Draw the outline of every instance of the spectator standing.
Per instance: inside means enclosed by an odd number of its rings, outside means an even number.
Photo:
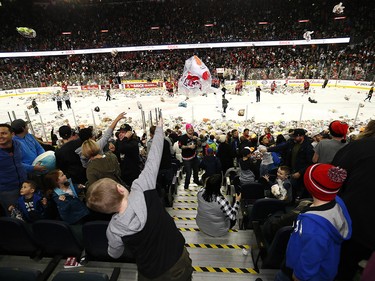
[[[139,280],[165,280],[186,281],[191,280],[193,270],[188,252],[185,247],[185,239],[170,216],[160,202],[158,194],[155,188],[163,146],[163,136],[162,123],[159,123],[155,131],[155,136],[144,169],[138,178],[133,181],[130,192],[123,186],[109,179],[102,179],[93,184],[87,193],[87,206],[96,211],[113,215],[107,230],[108,248],[108,254],[114,258],[119,258],[123,253],[125,248],[129,249],[134,255],[136,260]]]
[[[182,135],[179,140],[179,146],[182,151],[182,156],[184,168],[186,173],[184,187],[185,190],[188,189],[192,173],[193,173],[194,183],[201,185],[198,175],[199,167],[199,161],[197,157],[197,148],[200,144],[200,141],[198,139],[198,134],[195,132],[192,124],[186,124],[186,134]]]
[[[125,118],[126,113],[125,112],[121,112],[112,122],[102,135],[97,141],[97,143],[100,149],[100,153],[103,154],[103,150],[108,144],[109,139],[113,136],[113,132],[118,123],[121,119]],[[82,142],[88,139],[93,139],[96,137],[94,136],[92,128],[85,128],[80,130],[79,134],[79,138],[80,138]],[[87,167],[88,159],[86,158],[82,155],[81,146],[74,151],[80,156],[80,157],[82,165],[85,169]]]
[[[334,280],[337,272],[337,268],[340,256],[341,243],[345,240],[350,239],[352,231],[351,220],[347,209],[343,201],[336,195],[346,177],[346,171],[340,168],[327,164],[314,164],[308,168],[304,176],[304,183],[313,198],[313,202],[310,207],[301,212],[298,216],[287,247],[286,258],[286,265],[281,272],[278,273],[275,280],[309,280],[330,281]]]
[[[87,181],[86,174],[86,169],[82,165],[80,157],[76,152],[77,149],[80,148],[83,142],[80,138],[76,138],[73,134],[71,126],[64,125],[59,128],[59,134],[63,141],[63,145],[55,151],[56,163],[57,168],[61,169],[66,176],[71,179],[73,183],[78,184],[80,183],[83,184]]]
[[[89,159],[86,170],[86,178],[87,176],[86,188],[96,181],[103,178],[110,178],[119,183],[122,184],[121,175],[121,171],[119,163],[117,157],[110,151],[103,154],[100,153],[100,149],[97,143],[93,139],[89,139],[84,141],[82,145],[82,155],[87,159]]]
[[[217,157],[220,161],[222,169],[222,172],[225,174],[226,171],[230,168],[234,167],[234,163],[233,159],[235,154],[233,152],[232,147],[230,143],[231,138],[231,134],[229,132],[226,136],[226,137],[224,142],[220,142],[218,146]],[[236,160],[237,162],[237,157]]]
[[[4,211],[8,209],[9,206],[14,204],[17,200],[19,195],[19,191],[22,184],[27,178],[26,171],[22,163],[22,151],[21,144],[17,141],[12,139],[13,133],[11,126],[7,124],[0,124],[0,203]]]
[[[157,180],[157,189],[160,195],[164,195],[162,197],[168,192],[167,187],[171,184],[173,179],[172,160],[172,155],[174,155],[174,152],[172,148],[170,140],[168,137],[164,137],[163,150],[159,170]],[[147,153],[151,152],[151,148],[155,134],[156,126],[150,126],[150,138],[147,142]]]
[[[314,151],[313,160],[312,158],[313,163],[324,163],[328,164],[331,163],[337,151],[347,144],[346,141],[346,137],[348,130],[349,125],[343,122],[337,120],[330,123],[329,128],[330,135],[332,136],[332,139],[323,139],[315,146]]]
[[[141,166],[139,148],[139,143],[138,138],[134,132],[129,124],[123,124],[118,131],[119,132],[119,136],[115,144],[115,153],[119,161],[121,170],[121,178],[129,188],[131,186],[133,181],[138,177],[141,171]]]
[[[11,124],[12,129],[15,135],[13,139],[17,140],[21,145],[22,153],[22,162],[27,173],[32,174],[34,171],[43,172],[47,169],[45,167],[40,165],[39,163],[33,166],[32,164],[36,157],[40,155],[45,152],[45,151],[33,135],[30,134],[29,131],[28,123],[21,119],[15,119]]]
[[[364,259],[369,259],[370,255],[375,249],[375,223],[371,223],[375,221],[375,190],[372,185],[374,177],[375,149],[375,142],[374,133],[351,142],[338,151],[333,159],[332,164],[343,168],[347,170],[348,176],[339,194],[345,203],[347,207],[353,223],[353,234],[351,239],[343,243],[341,251],[341,256],[338,274],[336,279],[340,281],[347,281],[352,280],[358,269],[358,262]]]
[[[313,147],[309,139],[305,136],[306,132],[304,129],[298,128],[293,130],[292,137],[291,141],[285,143],[277,146],[267,148],[267,152],[281,152],[285,150],[286,154],[284,164],[290,167],[291,171],[291,180],[293,191],[293,200],[297,197],[303,198],[308,196],[303,184],[303,178],[306,168],[312,164],[312,159],[314,152]]]

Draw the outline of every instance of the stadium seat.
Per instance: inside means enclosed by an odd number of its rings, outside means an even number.
[[[42,275],[41,271],[33,269],[24,268],[12,267],[1,267],[0,270],[0,280],[9,281],[37,281],[41,279],[37,279]]]
[[[280,267],[285,255],[287,246],[291,232],[292,232],[293,228],[292,226],[284,226],[278,230],[270,246],[262,236],[260,232],[255,231],[257,238],[257,247],[251,247],[251,254],[255,270],[259,273],[259,269],[258,262],[261,257],[262,261],[261,269],[280,269]],[[254,228],[257,229],[259,228],[258,222],[254,222]],[[258,254],[255,258],[255,251],[258,247]]]
[[[120,268],[116,267],[114,269],[110,278],[106,274],[98,272],[90,272],[82,270],[78,271],[79,272],[73,271],[62,271],[58,272],[52,280],[53,281],[115,281],[117,280],[120,273]]]
[[[109,279],[107,275],[103,273],[95,272],[89,272],[81,271],[77,272],[67,271],[61,271],[51,280],[54,281],[109,281]]]
[[[265,198],[264,197],[264,186],[258,183],[252,183],[250,184],[241,185],[240,189],[242,194],[241,201],[241,210],[243,219],[242,220],[242,224],[240,224],[240,228],[243,229],[250,229],[252,228],[251,224],[250,215],[251,215],[254,203],[259,199]]]
[[[40,256],[40,248],[35,240],[32,232],[28,228],[28,226],[25,222],[18,219],[7,217],[0,217],[0,254],[7,255],[12,255],[29,256],[33,258]]]
[[[287,204],[284,201],[272,198],[263,198],[256,200],[253,205],[251,212],[249,215],[249,220],[250,222],[257,221],[262,225],[267,218],[272,214],[279,212],[285,213]]]
[[[85,250],[86,257],[86,261],[92,261],[125,262],[129,262],[131,263],[135,261],[131,253],[130,253],[125,250],[123,255],[118,259],[114,259],[108,255],[107,248],[108,250],[108,241],[106,236],[106,232],[109,222],[105,221],[94,221],[85,223],[82,227],[83,237],[83,243]]]
[[[72,230],[70,225],[64,221],[48,220],[40,220],[33,223],[32,227],[37,243],[42,250],[43,256],[57,256],[68,257],[75,256],[79,261],[83,250],[83,246],[77,239]]]

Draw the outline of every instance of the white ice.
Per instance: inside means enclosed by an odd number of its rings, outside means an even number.
[[[50,131],[53,126],[56,131],[61,125],[69,123],[73,128],[77,125],[93,125],[100,129],[105,129],[110,121],[116,117],[119,113],[124,111],[131,120],[126,120],[137,130],[142,129],[141,112],[138,108],[137,101],[141,101],[147,122],[151,112],[154,120],[156,107],[162,109],[164,119],[167,127],[173,128],[174,124],[187,122],[195,124],[199,127],[208,130],[220,129],[224,132],[235,127],[241,129],[247,127],[255,131],[272,123],[275,127],[274,131],[284,131],[291,127],[300,126],[312,131],[323,129],[330,121],[338,119],[360,127],[370,119],[375,119],[375,103],[363,102],[369,90],[347,89],[331,87],[329,88],[313,87],[309,95],[302,96],[302,90],[294,93],[287,92],[282,94],[279,87],[273,96],[269,91],[262,91],[260,103],[255,103],[255,91],[254,87],[245,88],[242,95],[232,95],[227,93],[226,98],[230,101],[224,118],[221,109],[221,90],[215,94],[209,92],[207,96],[199,96],[189,97],[186,108],[178,107],[178,103],[185,100],[185,96],[177,95],[170,97],[160,90],[146,92],[136,91],[119,91],[112,94],[113,100],[105,102],[105,90],[97,93],[80,92],[71,94],[71,102],[76,118],[74,119],[72,110],[68,110],[63,102],[64,111],[58,112],[56,103],[50,94],[14,96],[10,97],[0,97],[0,102],[2,109],[0,113],[0,122],[10,122],[8,114],[13,118],[13,111],[17,118],[25,118],[25,111],[27,111],[31,120],[37,136],[45,137],[41,125],[43,121],[48,140]],[[31,103],[31,98],[36,98],[41,116],[35,114],[33,109],[26,109]],[[245,116],[238,116],[238,110],[245,109]],[[308,101],[308,96],[319,103],[313,104]],[[100,112],[93,111],[95,106],[100,106]],[[210,119],[208,123],[201,122],[205,118]],[[161,93],[165,101],[161,102]]]

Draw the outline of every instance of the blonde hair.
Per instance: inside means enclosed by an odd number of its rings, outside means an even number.
[[[356,139],[361,139],[370,137],[374,137],[375,135],[375,120],[370,120],[364,129],[364,131],[359,134]]]
[[[115,181],[109,178],[103,178],[91,184],[86,194],[86,203],[87,207],[95,211],[103,213],[110,214],[118,212],[122,202],[124,195],[120,194],[117,189],[119,184]]]
[[[89,139],[85,141],[84,141],[81,147],[82,147],[82,155],[87,158],[90,159],[90,158],[95,156],[99,154],[100,150],[100,149],[97,143],[94,141],[90,139]]]

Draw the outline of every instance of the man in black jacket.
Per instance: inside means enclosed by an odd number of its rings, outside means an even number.
[[[373,173],[375,160],[375,138],[371,137],[367,137],[350,143],[338,151],[333,159],[332,164],[338,166],[347,170],[348,176],[338,195],[344,200],[352,220],[353,229],[351,239],[342,244],[341,256],[337,279],[341,281],[352,280],[358,269],[358,262],[362,260],[367,260],[375,249],[375,198],[374,177]]]
[[[292,135],[293,141],[288,141],[283,145],[272,147],[267,148],[267,152],[273,152],[286,151],[286,158],[284,159],[284,163],[291,168],[291,180],[293,191],[293,198],[299,197],[302,198],[309,197],[309,195],[303,184],[303,178],[305,171],[312,163],[312,158],[314,154],[313,147],[310,140],[306,136],[306,130],[299,128],[294,130]]]
[[[71,127],[64,125],[59,128],[59,133],[60,137],[64,139],[64,143],[60,148],[55,151],[56,162],[56,166],[64,172],[67,177],[72,179],[73,183],[80,184],[85,184],[87,180],[86,175],[86,169],[82,165],[79,155],[74,151],[81,146],[83,142],[80,138],[72,138],[72,131]]]

